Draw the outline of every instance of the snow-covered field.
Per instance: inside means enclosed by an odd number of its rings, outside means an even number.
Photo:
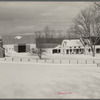
[[[68,65],[66,64],[42,64],[38,63],[34,64],[24,63],[2,63],[4,62],[0,63],[0,98],[100,98],[100,67],[97,67],[96,64],[86,64],[88,65],[82,64],[77,64],[79,65],[73,64]],[[64,94],[61,94],[62,92]],[[60,94],[58,94],[59,92]]]

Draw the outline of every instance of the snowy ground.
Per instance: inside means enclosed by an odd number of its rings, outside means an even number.
[[[90,59],[100,59],[100,54],[96,54],[95,57],[91,57],[93,56],[89,54],[90,55],[78,54],[73,54],[69,55],[65,54],[67,55],[59,54],[43,54],[42,57],[44,59],[80,59],[78,58],[83,59],[87,59],[85,58]],[[18,53],[20,54],[16,53],[11,53],[13,54],[6,54],[7,57],[25,57],[30,58],[39,59],[39,58],[36,54],[24,53]]]
[[[43,59],[41,60],[39,60],[37,55],[31,56],[33,55],[21,54],[20,55],[16,55],[11,57],[1,58],[0,61],[0,98],[100,98],[100,55],[96,55],[96,57],[92,57],[91,55],[61,55],[57,54],[53,55],[43,55]],[[97,67],[97,63],[99,63],[99,67]],[[45,61],[46,58],[46,63]],[[12,59],[13,57],[13,61]],[[38,58],[38,62],[37,60]],[[53,61],[54,59],[54,63]],[[60,61],[61,59],[61,63]]]
[[[59,64],[44,64],[36,63],[38,64],[20,63],[2,63],[4,62],[0,63],[0,98],[100,98],[100,67],[98,67],[94,64],[86,64],[88,65],[81,64],[75,65]],[[64,93],[62,94],[58,94],[58,92],[60,93]]]

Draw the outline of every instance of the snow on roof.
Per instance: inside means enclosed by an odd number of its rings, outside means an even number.
[[[63,43],[67,45],[65,46],[83,46],[80,40],[78,39],[74,39],[70,40],[63,40]]]

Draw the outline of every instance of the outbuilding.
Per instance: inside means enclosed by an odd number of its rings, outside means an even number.
[[[63,40],[62,38],[39,38],[37,39],[36,40],[36,46],[37,48],[41,48],[48,54],[60,54],[61,52],[61,44]]]
[[[20,35],[4,35],[2,36],[3,40],[3,47],[5,48],[5,52],[10,54],[19,53],[28,53],[32,48],[36,48],[36,46],[35,39],[33,34],[29,35],[24,34],[26,35],[23,34],[23,35],[18,34]]]

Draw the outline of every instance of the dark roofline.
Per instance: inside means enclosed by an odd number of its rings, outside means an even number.
[[[66,39],[70,40],[73,39],[81,39],[77,37],[78,38],[63,38]]]

